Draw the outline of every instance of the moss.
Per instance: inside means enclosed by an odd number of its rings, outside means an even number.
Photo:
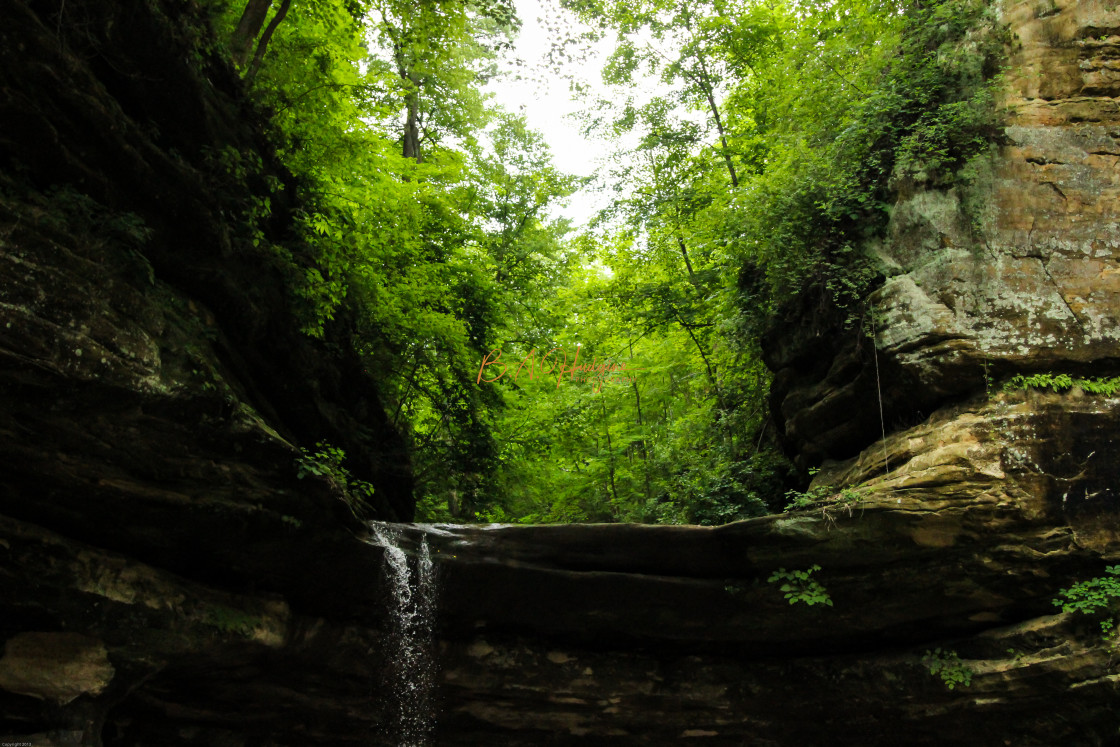
[[[220,605],[214,605],[206,610],[203,617],[204,622],[225,632],[235,634],[249,636],[258,628],[262,626],[263,622],[259,617],[244,612]]]

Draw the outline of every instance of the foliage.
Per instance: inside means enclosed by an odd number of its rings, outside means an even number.
[[[788,502],[785,507],[785,511],[791,511],[818,508],[827,513],[830,508],[844,508],[850,511],[864,498],[864,491],[852,488],[847,488],[838,491],[832,486],[820,485],[803,492],[792,490],[786,492],[786,498]]]
[[[1098,377],[1090,379],[1075,378],[1067,374],[1040,373],[1031,375],[1018,374],[1014,376],[1004,384],[1004,391],[1033,389],[1050,390],[1060,393],[1078,387],[1087,393],[1108,396],[1113,396],[1120,392],[1120,377]]]
[[[958,686],[969,687],[974,673],[960,658],[956,651],[937,649],[927,651],[921,662],[929,669],[930,674],[939,677],[948,689],[953,690]]]
[[[422,523],[452,523],[456,521],[456,517],[451,513],[447,502],[434,494],[429,492],[417,499],[414,521]]]
[[[272,213],[271,197],[283,191],[283,185],[277,177],[264,174],[264,165],[259,153],[253,150],[240,150],[230,145],[219,148],[203,148],[203,162],[210,177],[209,187],[222,198],[225,205],[234,205],[237,211],[227,217],[238,230],[234,232],[235,238],[254,248],[261,247],[265,242],[265,229]]]
[[[261,623],[261,618],[242,611],[220,605],[213,605],[205,608],[204,617],[205,622],[225,632],[241,635],[251,635]]]
[[[501,435],[499,483],[506,515],[528,522],[581,521],[631,521],[718,524],[766,512],[764,500],[784,487],[771,476],[785,465],[769,452],[751,453],[751,434],[735,430],[738,422],[728,416],[720,423],[700,350],[682,327],[651,324],[615,299],[622,267],[612,276],[596,265],[573,270],[568,284],[543,311],[561,320],[548,345],[571,364],[578,349],[580,361],[627,370],[584,380],[531,379],[524,371],[515,380],[511,375],[525,359],[532,360],[534,345],[513,343],[502,351],[508,375],[487,385],[500,393],[506,405],[504,416],[496,423],[495,432]],[[571,314],[571,322],[563,319],[564,310]]]
[[[589,131],[626,142],[605,177],[616,197],[585,236],[588,260],[603,268],[564,298],[584,325],[592,317],[611,335],[584,330],[566,339],[609,345],[641,358],[644,371],[627,398],[619,388],[605,392],[606,408],[573,397],[564,411],[576,434],[595,433],[593,449],[581,449],[569,438],[546,437],[505,452],[532,463],[565,465],[545,480],[519,469],[519,483],[549,498],[532,503],[513,497],[508,508],[530,520],[615,520],[724,522],[783,507],[823,506],[833,491],[789,492],[789,473],[770,432],[768,405],[769,376],[762,364],[759,340],[785,302],[798,297],[840,312],[851,327],[860,321],[862,300],[880,277],[862,247],[885,224],[889,204],[898,190],[949,187],[1000,133],[990,93],[1005,38],[985,3],[971,0],[908,4],[857,1],[792,3],[569,0],[563,4],[593,28],[589,36],[614,39],[614,49],[602,73],[615,95],[591,100],[584,118]],[[523,406],[519,424],[556,422],[556,413]],[[660,84],[650,97],[633,95],[650,78]],[[849,509],[860,498],[845,492],[836,500]],[[623,461],[618,444],[632,445]]]
[[[746,313],[762,313],[761,323],[790,297],[810,289],[826,303],[842,309],[856,309],[879,275],[861,248],[867,237],[884,227],[893,194],[922,186],[944,188],[963,176],[962,167],[1000,136],[991,93],[1006,37],[987,4],[976,0],[944,0],[893,7],[859,2],[809,3],[806,17],[784,38],[783,49],[734,95],[752,100],[770,144],[766,170],[749,184],[740,202],[740,237],[735,246],[743,262],[740,282]],[[848,325],[859,319],[858,312],[846,311]]]
[[[292,0],[270,10],[258,0],[221,3],[217,26],[230,39],[231,53],[265,112],[282,161],[298,178],[297,206],[290,236],[271,247],[291,272],[305,332],[334,344],[353,346],[367,359],[367,372],[378,381],[392,420],[410,438],[420,501],[442,501],[451,517],[469,519],[492,499],[497,462],[492,427],[503,402],[474,383],[477,358],[508,330],[540,323],[523,309],[562,280],[566,259],[559,243],[565,227],[548,216],[549,207],[571,191],[575,182],[554,167],[545,143],[522,120],[489,104],[480,87],[495,74],[494,62],[518,24],[511,4],[502,0],[444,0],[418,4],[402,0]],[[254,181],[258,164],[233,148],[212,153],[213,170],[232,186]],[[272,223],[269,184],[262,184],[256,199],[233,218],[249,226],[249,243],[257,246]],[[244,33],[241,23],[263,7],[253,30]],[[259,53],[249,63],[249,47]]]
[[[152,233],[141,217],[134,213],[111,210],[93,198],[69,185],[53,186],[47,193],[29,192],[26,197],[36,206],[43,209],[42,218],[47,224],[57,228],[110,236],[134,251],[146,244]]]
[[[1004,391],[1011,391],[1015,389],[1026,389],[1030,388],[1041,389],[1051,389],[1056,392],[1066,391],[1074,386],[1074,379],[1067,374],[1046,374],[1023,375],[1019,374],[1014,376],[1004,386]]]
[[[483,90],[519,23],[508,0],[281,0],[212,0],[218,27],[261,110],[292,182],[279,184],[252,153],[229,145],[206,154],[215,189],[234,199],[243,249],[267,247],[290,276],[305,333],[360,352],[393,421],[412,444],[419,516],[430,521],[628,521],[718,524],[781,509],[855,505],[860,495],[851,491],[791,491],[793,469],[780,453],[769,413],[769,378],[759,338],[791,299],[839,310],[854,328],[863,299],[880,275],[862,247],[883,226],[893,194],[920,186],[948,188],[998,134],[988,83],[997,70],[1003,36],[982,0],[816,0],[761,3],[754,0],[562,0],[562,6],[591,25],[587,36],[614,42],[603,76],[618,96],[588,100],[587,129],[626,143],[605,173],[614,202],[579,235],[550,211],[577,188],[523,119],[492,106]],[[626,369],[626,375],[480,377],[480,363],[494,349],[507,361],[580,360]],[[299,474],[326,476],[361,495],[338,449],[322,444],[299,459]],[[831,603],[805,571],[806,603]],[[649,77],[660,83],[650,96],[635,95]]]
[[[783,568],[778,569],[768,579],[768,583],[777,583],[782,582],[779,590],[783,592],[791,605],[800,602],[810,606],[821,604],[833,606],[833,603],[825,588],[817,581],[809,577],[815,572],[821,570],[820,565],[814,565],[808,569],[787,571]]]
[[[1114,396],[1120,392],[1120,377],[1099,377],[1091,379],[1076,379],[1073,383],[1087,393],[1108,396]]]
[[[1074,612],[1091,616],[1101,616],[1108,611],[1115,613],[1120,596],[1120,565],[1106,566],[1105,571],[1107,575],[1080,582],[1069,588],[1061,590],[1058,598],[1052,600],[1054,605],[1060,607],[1063,612]],[[1101,618],[1099,625],[1105,638],[1114,638],[1117,621],[1115,614]]]
[[[344,450],[319,441],[316,445],[317,451],[313,452],[301,447],[300,456],[296,458],[297,479],[304,479],[310,476],[322,477],[332,481],[344,490],[348,503],[358,513],[364,511],[366,503],[374,495],[374,488],[370,483],[354,478],[344,464],[346,456]],[[288,516],[281,519],[287,520]]]

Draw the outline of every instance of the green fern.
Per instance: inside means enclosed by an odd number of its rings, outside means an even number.
[[[1120,392],[1120,377],[1074,378],[1068,374],[1039,373],[1029,375],[1017,374],[1004,384],[1004,391],[1035,389],[1042,390],[1051,390],[1058,393],[1068,391],[1076,386],[1086,393],[1107,396],[1113,396]]]

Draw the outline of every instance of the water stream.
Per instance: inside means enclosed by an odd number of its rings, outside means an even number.
[[[422,537],[415,557],[410,559],[400,545],[400,530],[390,525],[372,522],[373,543],[385,549],[382,569],[389,607],[389,625],[385,645],[387,667],[384,685],[390,701],[392,717],[386,728],[388,738],[399,747],[428,747],[435,720],[433,697],[436,675],[436,666],[433,636],[437,590],[434,566],[426,539]]]

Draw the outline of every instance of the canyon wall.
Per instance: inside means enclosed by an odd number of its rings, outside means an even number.
[[[1054,594],[1117,559],[1120,398],[1084,392],[1004,391],[999,384],[1012,374],[1051,371],[1092,377],[1118,374],[1116,185],[1120,179],[1120,10],[1104,2],[1040,1],[1004,4],[1001,12],[1018,38],[1005,81],[1007,139],[964,187],[902,193],[877,252],[888,279],[875,295],[873,340],[793,321],[771,354],[780,427],[803,464],[821,466],[815,484],[855,490],[858,500],[714,528],[626,526],[402,527],[401,545],[415,557],[423,540],[432,550],[438,578],[434,744],[734,745],[1115,744],[1120,700],[1114,650],[1093,620],[1055,609]],[[215,746],[403,745],[391,663],[396,652],[379,548],[330,480],[296,479],[297,446],[327,439],[364,459],[360,474],[376,484],[381,518],[410,517],[406,459],[357,360],[297,334],[281,268],[242,244],[225,219],[246,196],[214,190],[204,154],[225,145],[269,155],[245,110],[236,79],[220,60],[194,61],[205,24],[186,1],[56,4],[13,0],[0,6],[0,485],[0,737],[36,745]],[[814,568],[831,604],[789,604],[772,574]],[[950,689],[930,668],[940,663],[970,682]],[[267,238],[286,240],[282,210]]]
[[[921,421],[944,405],[989,392],[993,383],[1012,374],[1050,371],[1100,376],[1120,374],[1120,267],[1116,249],[1120,244],[1120,111],[1115,98],[1120,91],[1117,39],[1120,11],[1109,2],[1005,2],[999,9],[1014,38],[1001,86],[1000,105],[1006,117],[1005,143],[969,165],[972,175],[951,189],[923,189],[910,185],[897,197],[886,234],[869,248],[887,279],[871,299],[872,346],[861,327],[843,331],[799,317],[788,319],[767,346],[768,363],[775,372],[774,401],[783,436],[805,465],[850,458],[887,432]]]
[[[413,510],[407,453],[339,324],[320,342],[301,335],[290,272],[278,249],[299,253],[291,222],[297,183],[277,165],[237,77],[224,60],[209,53],[207,20],[194,2],[14,2],[0,5],[0,612],[0,743],[17,736],[34,744],[221,744],[260,720],[298,744],[361,742],[380,716],[368,703],[373,644],[385,613],[370,585],[381,554],[361,541],[367,527],[330,479],[298,476],[299,449],[323,440],[346,449],[355,475],[375,485],[375,511],[381,517],[408,520]],[[239,185],[225,177],[222,152],[261,162],[260,184]],[[245,207],[267,193],[274,208],[259,237],[246,234]],[[173,700],[176,715],[156,715],[173,690],[200,671],[206,679],[189,701]],[[285,185],[281,192],[265,192],[266,175]],[[174,736],[147,732],[166,725]]]

